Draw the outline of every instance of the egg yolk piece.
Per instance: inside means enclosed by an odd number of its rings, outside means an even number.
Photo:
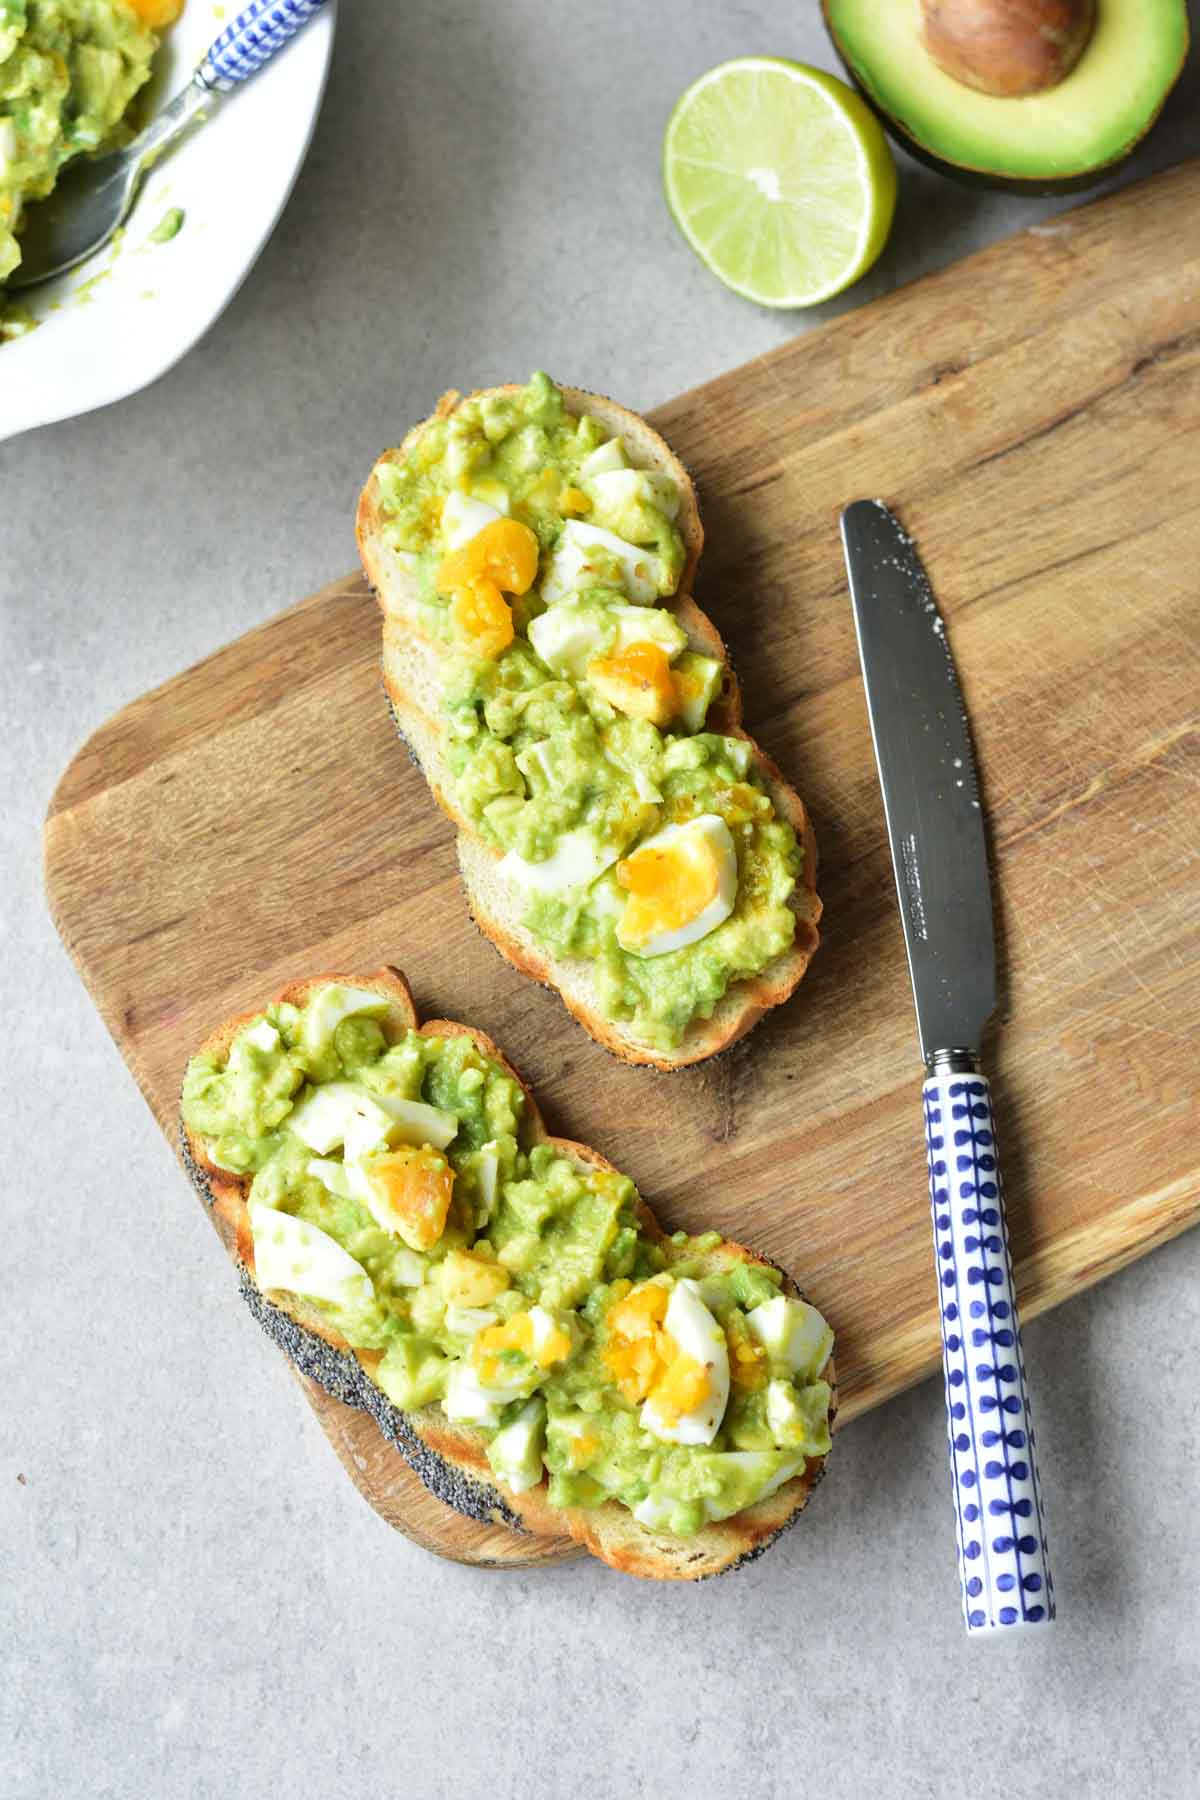
[[[641,1409],[640,1424],[663,1442],[691,1445],[710,1445],[718,1432],[729,1400],[730,1374],[728,1347],[724,1331],[704,1301],[701,1284],[692,1278],[680,1278],[674,1283],[661,1330],[670,1352],[663,1354],[663,1371],[653,1384]]]
[[[400,1237],[411,1248],[422,1252],[433,1247],[443,1235],[449,1210],[455,1176],[445,1157],[429,1148],[403,1147],[364,1158],[361,1164],[369,1188],[369,1208],[379,1224]]]
[[[743,1392],[760,1392],[767,1384],[769,1372],[767,1354],[763,1347],[751,1339],[742,1314],[734,1312],[725,1329],[730,1371],[731,1386]]]
[[[511,611],[498,588],[491,581],[481,580],[454,591],[449,614],[457,637],[477,655],[493,661],[512,643],[515,633]]]
[[[498,1263],[473,1254],[469,1250],[455,1248],[449,1251],[441,1265],[441,1286],[443,1295],[448,1303],[467,1308],[485,1308],[510,1286],[509,1271]]]
[[[619,938],[626,947],[643,947],[657,931],[676,930],[698,916],[718,892],[718,873],[714,857],[694,853],[691,846],[675,845],[658,848],[645,847],[617,865],[617,882],[629,895],[621,921]]]
[[[602,1447],[601,1440],[586,1433],[575,1437],[570,1441],[569,1450],[572,1468],[576,1470],[586,1468],[588,1464],[596,1458]]]
[[[647,1397],[657,1417],[666,1426],[677,1427],[683,1415],[694,1412],[712,1390],[706,1369],[699,1361],[683,1351],[678,1351]]]
[[[607,1318],[608,1339],[601,1356],[622,1396],[635,1406],[647,1400],[664,1427],[675,1428],[684,1414],[694,1413],[712,1391],[707,1367],[678,1343],[665,1329],[670,1296],[666,1287],[651,1282],[637,1288],[611,1308]]]
[[[512,518],[499,518],[486,525],[459,549],[446,556],[439,565],[436,583],[439,593],[450,594],[479,580],[489,581],[503,592],[520,595],[526,593],[536,578],[538,563],[538,539],[529,527]]]
[[[183,9],[184,0],[129,0],[130,5],[143,24],[153,30],[161,30],[173,24],[178,18]]]
[[[572,1339],[542,1307],[536,1306],[502,1323],[485,1328],[473,1341],[471,1356],[484,1387],[503,1387],[507,1370],[505,1352],[518,1352],[539,1368],[547,1369],[569,1357],[572,1347]]]
[[[643,1401],[662,1372],[665,1354],[662,1328],[669,1297],[665,1287],[648,1283],[634,1289],[610,1309],[606,1321],[608,1339],[602,1351],[602,1360],[624,1398],[635,1405]]]
[[[442,559],[436,575],[437,592],[451,597],[450,615],[457,639],[477,655],[490,660],[500,655],[515,638],[511,611],[502,595],[526,593],[538,575],[538,540],[531,529],[519,521],[501,517],[484,526],[468,542]]]
[[[612,656],[596,659],[587,665],[587,677],[600,696],[627,717],[646,720],[660,727],[669,723],[677,711],[678,698],[667,654],[659,644],[638,641]]]
[[[737,853],[730,831],[721,816],[706,814],[680,825],[669,825],[645,841],[616,868],[616,880],[629,896],[615,932],[621,948],[644,957],[661,955],[696,942],[720,925],[735,908],[738,889]]]

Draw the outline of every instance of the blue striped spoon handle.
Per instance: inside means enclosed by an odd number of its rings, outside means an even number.
[[[196,81],[209,91],[227,92],[257,72],[318,10],[325,0],[251,0],[237,16],[214,40],[196,73]]]
[[[998,1632],[1050,1621],[1055,1611],[1005,1213],[990,1094],[986,1080],[976,1073],[933,1073],[923,1087],[932,1215],[937,1256],[947,1417],[964,1613],[968,1633]]]

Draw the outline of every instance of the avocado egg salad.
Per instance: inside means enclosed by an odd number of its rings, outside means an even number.
[[[62,166],[75,156],[113,148],[120,141],[129,104],[148,78],[160,31],[178,18],[184,0],[0,0],[0,286],[21,262],[19,232],[25,205],[51,194]]]
[[[680,587],[698,551],[700,528],[690,481],[663,445],[662,467],[644,466],[649,427],[625,413],[642,437],[610,430],[612,402],[577,411],[547,374],[537,373],[524,388],[495,389],[443,408],[377,464],[368,492],[380,556],[359,532],[376,587],[382,561],[407,584],[413,633],[435,646],[440,783],[453,816],[495,856],[500,901],[550,964],[587,963],[590,1007],[636,1042],[671,1057],[695,1020],[708,1020],[732,984],[760,976],[792,947],[798,921],[792,900],[805,855],[793,822],[781,814],[754,744],[736,729],[736,691],[717,635]]]
[[[293,1296],[325,1340],[349,1346],[392,1406],[483,1447],[477,1462],[514,1523],[522,1518],[520,1499],[545,1482],[538,1503],[561,1533],[561,1511],[581,1517],[612,1502],[649,1531],[687,1540],[775,1494],[829,1451],[831,1331],[815,1308],[784,1291],[781,1273],[716,1235],[663,1237],[629,1179],[580,1146],[546,1138],[532,1100],[489,1042],[460,1027],[417,1024],[405,987],[373,977],[367,985],[329,978],[271,1004],[190,1061],[181,1110],[194,1161],[237,1190],[238,1246],[259,1291],[285,1307]]]

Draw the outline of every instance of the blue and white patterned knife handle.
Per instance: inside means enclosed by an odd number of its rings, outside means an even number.
[[[196,79],[210,90],[227,92],[257,72],[316,12],[325,0],[251,0],[238,17],[218,35],[198,69]]]
[[[979,1074],[939,1073],[928,1078],[923,1088],[932,1213],[937,1255],[947,1415],[965,1621],[969,1632],[986,1632],[1052,1620],[1055,1610],[1015,1295],[998,1157],[988,1084]]]

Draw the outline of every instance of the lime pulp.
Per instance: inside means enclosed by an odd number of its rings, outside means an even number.
[[[678,101],[666,128],[663,151],[664,186],[668,204],[685,238],[706,266],[734,291],[764,305],[783,308],[814,305],[841,291],[871,267],[885,245],[895,209],[897,172],[879,122],[856,92],[825,72],[778,58],[746,57],[717,66],[692,84]]]

